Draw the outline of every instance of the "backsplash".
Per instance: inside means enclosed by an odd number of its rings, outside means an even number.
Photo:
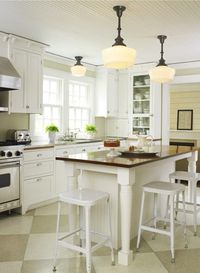
[[[29,127],[29,115],[27,114],[10,114],[3,112],[1,113],[0,114],[0,141],[4,141],[6,138],[6,134],[7,130],[12,129],[28,129]]]

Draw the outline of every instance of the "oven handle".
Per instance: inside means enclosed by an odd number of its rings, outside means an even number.
[[[20,162],[6,162],[8,163],[4,163],[0,164],[0,169],[3,168],[18,167],[21,165]]]

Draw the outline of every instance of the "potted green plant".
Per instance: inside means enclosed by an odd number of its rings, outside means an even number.
[[[56,133],[60,131],[59,130],[57,126],[53,124],[48,125],[45,129],[45,130],[48,134],[49,138],[49,142],[51,143],[55,143],[56,137]]]
[[[93,124],[86,124],[85,129],[86,134],[87,132],[88,138],[92,139],[90,138],[94,138],[95,134],[96,134],[97,130],[96,126]]]

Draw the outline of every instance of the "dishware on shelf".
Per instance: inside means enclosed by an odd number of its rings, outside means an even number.
[[[147,78],[145,79],[144,80],[145,85],[149,85],[150,83],[150,79]]]
[[[135,81],[134,85],[136,86],[140,86],[144,84],[143,83],[139,81]]]
[[[141,94],[137,93],[136,93],[134,97],[135,97],[136,100],[141,100],[142,99]]]

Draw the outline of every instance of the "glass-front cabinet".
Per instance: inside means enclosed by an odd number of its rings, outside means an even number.
[[[149,75],[136,75],[138,76],[133,76],[132,87],[132,96],[133,100],[132,107],[132,134],[135,135],[141,134],[144,135],[149,135],[150,133],[151,119],[150,120],[151,114],[151,95],[150,80]]]

